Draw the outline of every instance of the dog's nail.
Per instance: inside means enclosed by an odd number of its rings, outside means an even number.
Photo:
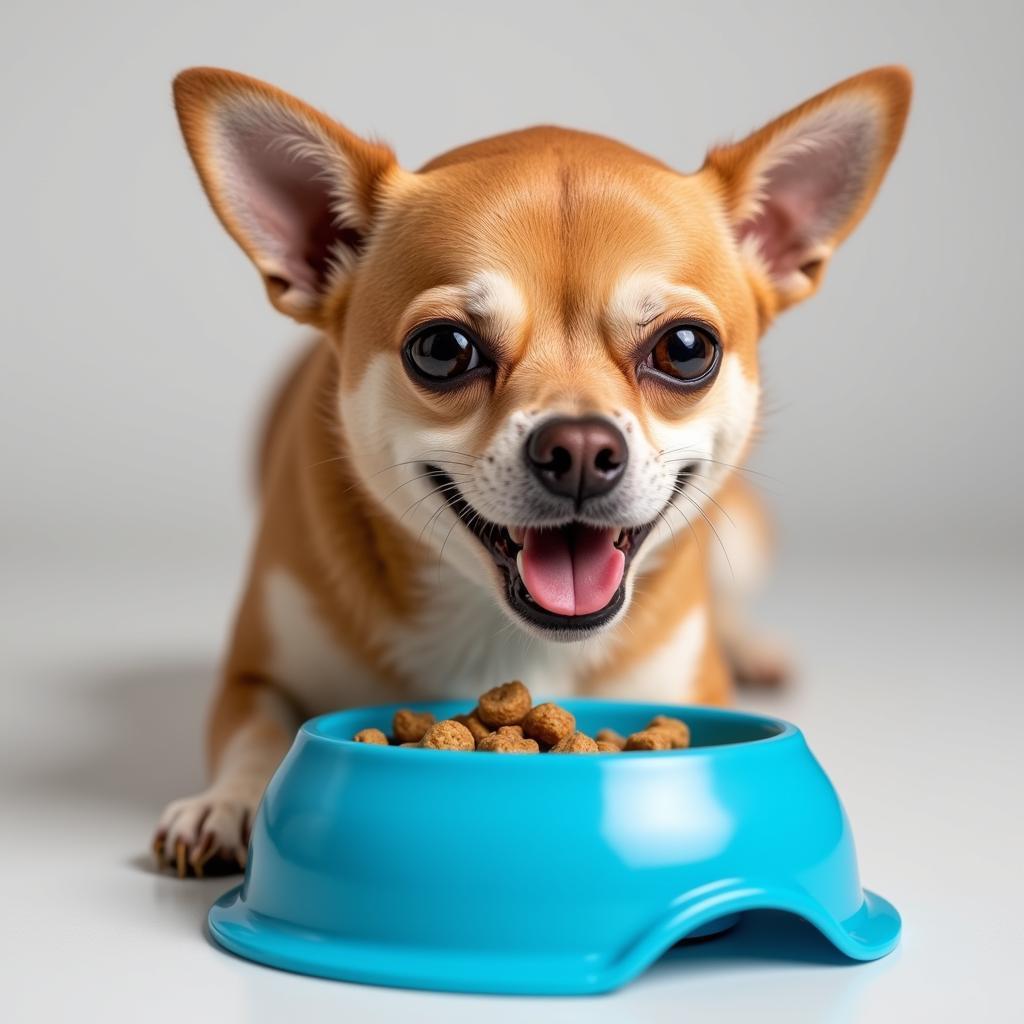
[[[203,877],[205,864],[214,856],[216,850],[212,833],[207,832],[201,835],[199,842],[194,849],[190,858],[191,865],[197,877]]]
[[[187,851],[186,844],[182,841],[178,841],[176,848],[176,866],[179,879],[185,878],[187,869],[187,861],[186,857]]]

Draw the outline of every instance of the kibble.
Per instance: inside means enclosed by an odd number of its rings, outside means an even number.
[[[619,750],[623,749],[626,742],[626,738],[613,729],[608,728],[604,728],[595,733],[595,739],[599,744],[603,742],[613,746]]]
[[[374,745],[388,745],[388,739],[385,733],[379,729],[375,728],[366,728],[356,733],[354,737],[355,742]]]
[[[400,744],[409,742],[416,743],[420,742],[428,730],[436,721],[435,716],[429,712],[418,712],[407,708],[403,708],[396,712],[393,718],[392,729],[395,740]]]
[[[581,732],[575,731],[565,737],[550,749],[550,753],[598,753],[598,747],[595,740]]]
[[[477,744],[483,739],[490,734],[492,730],[482,722],[475,713],[454,716],[453,720],[462,724],[469,730]]]
[[[354,734],[353,741],[366,744],[499,753],[607,753],[676,750],[690,746],[690,728],[680,719],[667,715],[656,715],[645,728],[625,737],[609,727],[598,730],[593,738],[577,729],[575,715],[555,703],[546,702],[533,707],[529,691],[521,681],[510,681],[495,687],[483,694],[474,710],[437,722],[431,712],[402,708],[393,715],[391,739],[379,728],[365,728]]]
[[[492,688],[480,697],[476,714],[483,723],[493,728],[521,723],[531,708],[532,700],[530,693],[523,683],[518,681],[511,681]]]
[[[429,749],[440,749],[464,751],[472,751],[475,747],[473,737],[469,730],[462,724],[453,720],[444,720],[431,725],[425,732],[420,742],[420,746]]]
[[[690,731],[686,723],[677,718],[658,714],[647,726],[647,730],[662,730],[670,736],[672,749],[684,749],[690,746]]]
[[[477,744],[477,751],[504,753],[523,753],[528,754],[540,752],[540,747],[535,740],[524,737],[520,728],[515,726],[504,726],[486,736]]]
[[[575,717],[566,710],[553,703],[545,703],[533,707],[526,715],[521,725],[524,735],[548,747],[553,747],[566,737],[575,731]]]
[[[660,729],[647,729],[631,734],[627,739],[624,747],[624,751],[658,751],[672,749],[672,737],[667,731]]]

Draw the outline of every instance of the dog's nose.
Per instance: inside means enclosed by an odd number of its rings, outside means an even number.
[[[584,418],[556,418],[541,424],[529,436],[526,446],[527,459],[534,474],[547,490],[558,495],[571,497],[578,505],[586,498],[605,494],[614,488],[622,476],[628,459],[628,448],[625,438],[614,424],[601,417]]]

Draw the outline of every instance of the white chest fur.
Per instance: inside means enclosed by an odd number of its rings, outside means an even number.
[[[311,715],[348,706],[388,702],[399,697],[361,661],[340,646],[317,613],[310,595],[294,576],[284,570],[276,569],[269,572],[264,581],[264,609],[271,641],[271,671],[275,680]]]
[[[618,677],[603,684],[597,692],[608,699],[674,703],[685,703],[694,699],[697,673],[705,646],[708,621],[706,610],[698,606],[686,616],[666,642],[652,651],[650,655]]]
[[[489,685],[513,678],[523,679],[538,696],[565,698],[585,688],[588,672],[606,656],[608,641],[602,637],[571,644],[546,642],[526,634],[500,610],[492,595],[453,573],[431,595],[414,623],[375,638],[399,675],[411,682],[415,695],[423,699],[462,697],[471,700]],[[368,667],[340,646],[318,615],[309,594],[291,574],[275,569],[265,578],[264,601],[272,648],[271,669],[275,679],[311,714],[346,706],[402,699]],[[702,608],[688,614],[671,638],[621,677],[605,682],[600,694],[618,699],[678,702],[689,698],[705,641],[707,617]]]

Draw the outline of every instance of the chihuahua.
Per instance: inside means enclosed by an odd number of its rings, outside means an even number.
[[[391,153],[272,86],[229,71],[197,67],[176,78],[173,97],[188,149],[216,215],[259,271],[272,306],[318,333],[277,394],[260,448],[260,525],[209,725],[210,786],[167,807],[153,839],[157,858],[180,875],[239,869],[245,865],[248,830],[263,791],[304,717],[348,705],[473,695],[505,679],[519,678],[545,696],[596,695],[662,702],[728,703],[735,677],[770,683],[786,671],[782,650],[749,628],[741,607],[770,545],[760,505],[738,471],[756,430],[759,408],[758,340],[777,314],[817,290],[831,254],[864,216],[898,147],[911,97],[911,78],[903,68],[885,66],[845,80],[738,142],[712,148],[699,172],[686,175],[607,137],[540,126],[462,146],[409,173]]]

